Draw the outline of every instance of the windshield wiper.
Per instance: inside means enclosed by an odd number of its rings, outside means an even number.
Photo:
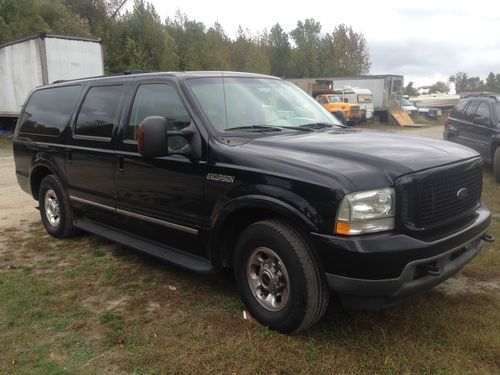
[[[244,130],[248,130],[267,131],[282,131],[281,127],[265,125],[249,125],[247,126],[233,127],[225,129],[225,131]]]
[[[321,122],[317,122],[315,123],[307,124],[300,126],[304,129],[320,129],[337,127],[341,127],[343,128],[347,126],[337,124],[333,124]]]
[[[266,131],[280,131],[289,129],[294,130],[307,131],[311,131],[313,130],[309,128],[290,126],[284,126],[264,125],[251,125],[247,126],[235,127],[225,129],[225,131],[244,130]]]

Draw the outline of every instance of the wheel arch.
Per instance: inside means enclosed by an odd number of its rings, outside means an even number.
[[[34,162],[30,172],[29,181],[31,193],[34,199],[38,201],[38,195],[41,182],[47,175],[54,175],[58,177],[62,181],[64,180],[61,178],[62,174],[55,165],[48,160],[43,158],[37,158]]]
[[[220,267],[230,267],[232,264],[232,259],[235,245],[238,238],[243,229],[252,224],[261,220],[275,218],[283,220],[304,233],[318,230],[318,226],[309,218],[306,215],[287,203],[271,197],[265,196],[247,196],[237,198],[228,203],[220,212],[212,226],[210,237],[210,257],[215,264]]]

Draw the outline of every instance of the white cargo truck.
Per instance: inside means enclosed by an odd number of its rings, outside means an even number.
[[[95,39],[65,36],[42,33],[37,35],[0,45],[0,129],[10,126],[16,121],[22,106],[31,90],[38,86],[48,84],[56,81],[103,75],[103,58],[101,40]]]

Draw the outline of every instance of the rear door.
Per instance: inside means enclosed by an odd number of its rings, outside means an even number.
[[[191,124],[192,119],[179,93],[175,81],[167,78],[145,79],[136,82],[132,91],[134,92],[117,146],[118,167],[115,172],[116,202],[120,227],[132,233],[178,249],[205,255],[198,241],[198,229],[203,225],[204,215],[203,183],[206,166],[205,156],[200,160],[190,160],[184,156],[176,155],[146,159],[137,151],[137,130],[144,118],[151,116],[162,116],[168,118],[170,130],[182,130]],[[179,149],[186,145],[186,139],[178,137],[173,143],[169,142],[170,149]]]
[[[483,158],[488,161],[491,161],[491,154],[490,154],[492,138],[495,129],[493,126],[493,118],[488,100],[480,100],[476,110],[472,117],[471,125],[467,129],[463,136],[467,138],[470,146],[480,153]]]
[[[451,112],[448,117],[448,125],[446,133],[446,139],[454,142],[461,143],[459,136],[460,131],[464,129],[465,115],[465,110],[469,102],[465,100],[460,100],[453,110]]]
[[[112,83],[114,84],[88,85],[84,97],[74,121],[70,139],[67,143],[66,169],[69,195],[74,205],[85,213],[88,217],[105,222],[112,222],[114,215],[114,189],[113,176],[116,160],[113,138],[113,134],[117,129],[117,124],[119,123],[124,90],[123,84]]]
[[[456,121],[455,126],[457,130],[456,138],[456,142],[475,149],[474,144],[469,137],[471,129],[474,125],[472,122],[476,111],[479,104],[479,100],[471,100],[468,104],[458,120]]]

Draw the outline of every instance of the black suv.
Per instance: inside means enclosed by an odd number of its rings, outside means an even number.
[[[493,165],[494,176],[497,182],[500,182],[500,96],[491,94],[481,94],[475,96],[467,97],[459,101],[449,116],[445,126],[444,139],[465,145],[479,152],[486,162]]]
[[[197,273],[212,273],[225,268],[233,268],[238,290],[249,312],[261,323],[287,334],[308,328],[323,316],[332,290],[347,308],[378,309],[388,307],[438,284],[452,275],[478,254],[484,242],[489,240],[490,211],[480,202],[482,183],[482,159],[474,150],[438,140],[347,129],[311,97],[292,84],[274,77],[228,72],[139,73],[57,83],[35,89],[27,100],[15,130],[14,145],[16,172],[20,186],[37,200],[46,231],[56,237],[68,237],[78,228],[151,254]]]

